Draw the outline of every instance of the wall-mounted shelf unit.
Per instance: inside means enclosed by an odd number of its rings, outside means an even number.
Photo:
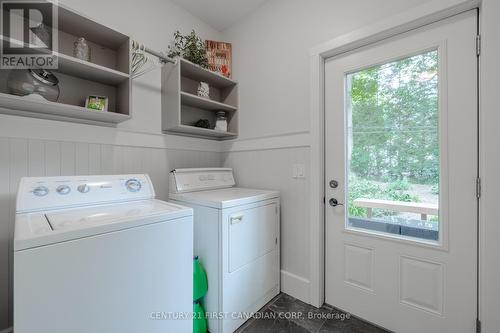
[[[10,70],[0,70],[0,113],[81,123],[88,123],[107,126],[113,126],[131,118],[131,93],[130,56],[131,42],[129,37],[119,32],[98,23],[62,5],[58,4],[58,50],[54,54],[58,59],[58,70],[51,70],[59,81],[60,96],[57,102],[50,102],[40,98],[24,97],[12,95],[8,88],[7,81]],[[84,108],[87,95],[107,96],[109,99],[107,112],[91,110]],[[91,62],[78,59],[73,56],[74,42],[80,37],[84,37],[91,50]]]
[[[216,73],[212,72],[181,58],[176,64],[166,64],[162,69],[162,128],[166,132],[184,135],[201,137],[219,140],[233,138],[238,135],[238,86],[237,82]],[[216,111],[225,111],[228,123],[228,131],[226,132],[196,127],[194,125],[199,119],[208,119],[213,129],[216,119]],[[210,98],[197,97],[197,89],[200,82],[208,82],[210,89]]]

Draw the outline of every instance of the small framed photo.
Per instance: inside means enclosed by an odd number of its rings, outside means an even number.
[[[90,95],[86,98],[85,107],[86,108],[101,111],[108,111],[108,97],[104,96]]]

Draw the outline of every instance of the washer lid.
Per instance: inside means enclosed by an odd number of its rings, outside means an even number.
[[[192,209],[174,204],[153,199],[115,204],[108,204],[82,208],[59,210],[54,211],[17,214],[15,228],[14,247],[15,251],[93,236],[110,232],[134,228],[146,225],[192,216]]]
[[[194,192],[174,194],[175,193],[170,193],[170,199],[188,203],[211,207],[220,209],[243,205],[260,201],[277,198],[280,196],[278,191],[263,190],[243,188],[234,187],[230,188],[215,190],[209,190]]]
[[[124,220],[135,219],[141,218],[147,216],[167,214],[179,209],[175,207],[160,201],[151,200],[134,202],[111,205],[106,205],[61,211],[50,213],[46,213],[45,215],[52,229],[56,231],[85,228],[102,225]]]

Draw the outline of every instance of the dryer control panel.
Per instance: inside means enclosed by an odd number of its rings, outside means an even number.
[[[182,193],[196,191],[217,189],[234,187],[235,183],[232,168],[206,168],[202,169],[198,168],[186,168],[184,169],[176,169],[171,172],[169,178],[170,185],[168,190],[172,193]]]
[[[128,174],[126,175],[72,176],[48,177],[28,177],[22,178],[19,187],[17,198],[17,212],[28,212],[60,208],[81,206],[104,203],[120,202],[133,200],[150,199],[155,198],[154,188],[148,175],[142,174]]]

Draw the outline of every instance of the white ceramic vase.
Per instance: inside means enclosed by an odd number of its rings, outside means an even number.
[[[198,96],[201,97],[205,98],[209,98],[209,87],[208,83],[204,82],[200,82],[198,86],[197,93]]]

